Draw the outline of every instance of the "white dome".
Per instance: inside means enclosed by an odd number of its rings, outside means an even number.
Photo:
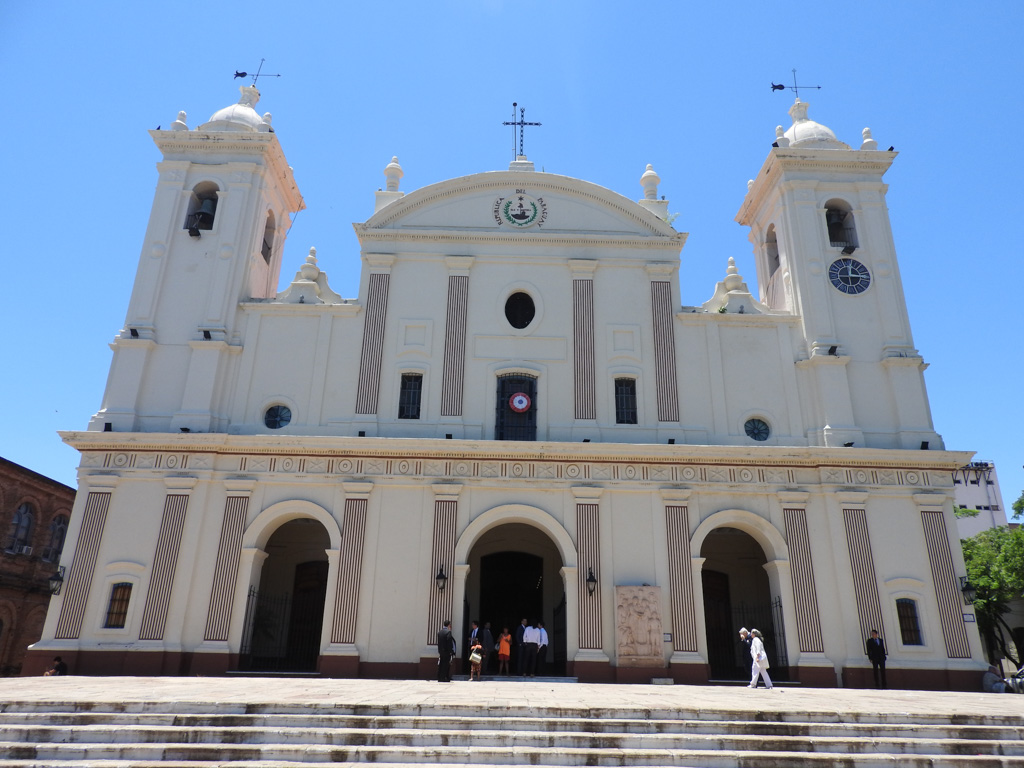
[[[783,135],[790,140],[790,146],[798,146],[815,149],[851,149],[848,145],[838,140],[833,132],[828,127],[807,118],[808,103],[797,100],[789,111],[794,123]]]
[[[211,131],[237,131],[258,132],[268,130],[265,120],[255,111],[254,107],[260,96],[259,91],[253,86],[240,86],[241,96],[238,103],[224,108],[216,112],[207,123],[200,126],[198,130]]]

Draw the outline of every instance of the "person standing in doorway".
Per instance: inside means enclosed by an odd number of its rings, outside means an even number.
[[[495,648],[495,641],[491,630],[491,626],[490,622],[485,622],[484,626],[479,635],[483,649],[483,658],[482,669],[485,674],[489,674],[493,669],[493,659]]]
[[[509,668],[509,662],[511,651],[512,636],[507,627],[504,627],[499,637],[498,650],[498,655],[499,665],[498,674],[504,673],[508,677],[510,673]]]
[[[750,651],[752,659],[752,676],[750,685],[748,687],[753,689],[757,687],[759,674],[764,681],[766,688],[770,690],[773,686],[768,672],[769,664],[765,650],[761,633],[756,629],[751,629],[750,633],[751,639]]]
[[[549,640],[548,634],[542,621],[537,621],[537,629],[539,634],[538,647],[537,662],[536,666],[538,673],[543,674],[546,669],[546,656],[548,648]]]
[[[524,636],[528,622],[527,618],[523,618],[517,629],[515,640],[516,665],[517,675],[522,676],[524,673],[525,659]]]
[[[741,659],[745,660],[750,654],[750,649],[752,638],[747,628],[744,627],[739,630],[739,636],[741,648]]]
[[[451,676],[450,667],[452,659],[455,653],[455,642],[451,630],[451,620],[446,620],[437,634],[437,643],[439,659],[438,666],[438,682],[451,682]]]
[[[535,676],[538,652],[539,642],[541,636],[537,626],[529,625],[524,628],[523,642],[524,654],[524,671],[520,674],[524,675]]]
[[[887,654],[884,641],[879,635],[878,630],[872,629],[869,636],[866,640],[865,647],[866,653],[872,664],[874,680],[876,688],[883,689],[887,688],[885,665]]]

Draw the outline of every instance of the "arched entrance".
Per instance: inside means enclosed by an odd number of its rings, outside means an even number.
[[[567,654],[566,597],[561,570],[564,563],[556,545],[543,531],[525,523],[508,523],[494,527],[482,534],[471,549],[468,560],[469,568],[466,590],[464,626],[469,631],[471,620],[479,620],[482,628],[489,621],[495,640],[506,625],[514,636],[522,618],[542,621],[549,635],[550,645],[537,673],[545,675],[565,675]],[[516,658],[513,654],[512,672],[515,668]],[[489,672],[497,671],[496,658],[493,667]]]
[[[240,656],[240,669],[254,671],[310,672],[316,670],[323,622],[328,572],[328,557],[326,551],[331,545],[328,531],[317,521],[303,516],[288,521],[279,526],[268,539],[264,549],[267,555],[254,586],[249,590]]]
[[[737,528],[722,526],[710,531],[701,544],[703,596],[709,671],[712,680],[750,680],[751,661],[748,650],[737,638],[740,627],[759,629],[763,635],[774,679],[787,679],[786,648],[782,617],[781,601],[774,597],[766,567],[768,559],[760,544],[749,534]]]

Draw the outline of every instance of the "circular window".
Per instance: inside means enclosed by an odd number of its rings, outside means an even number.
[[[536,311],[533,299],[527,294],[523,292],[515,292],[507,300],[505,306],[505,315],[508,321],[514,328],[523,329],[530,325],[534,318]]]
[[[286,426],[290,423],[292,416],[291,410],[287,406],[279,405],[274,405],[267,409],[264,415],[264,422],[266,426],[271,429],[280,429]]]
[[[746,421],[744,425],[744,429],[747,436],[756,441],[766,441],[770,435],[770,427],[763,419],[753,418]]]

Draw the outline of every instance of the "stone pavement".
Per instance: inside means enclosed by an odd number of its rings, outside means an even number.
[[[55,704],[69,705],[79,702],[120,705],[132,710],[142,706],[162,709],[182,701],[220,712],[242,711],[253,704],[272,704],[290,710],[308,707],[351,707],[382,712],[436,709],[467,713],[536,708],[553,712],[602,712],[605,716],[664,717],[684,711],[691,715],[709,710],[725,716],[749,717],[752,713],[791,713],[817,720],[856,720],[863,715],[898,723],[903,716],[914,722],[981,718],[1024,718],[1024,695],[904,690],[822,689],[796,687],[752,690],[742,687],[671,685],[619,685],[532,681],[458,681],[448,684],[411,680],[215,677],[66,677],[0,678],[0,707],[14,702],[48,708]]]

